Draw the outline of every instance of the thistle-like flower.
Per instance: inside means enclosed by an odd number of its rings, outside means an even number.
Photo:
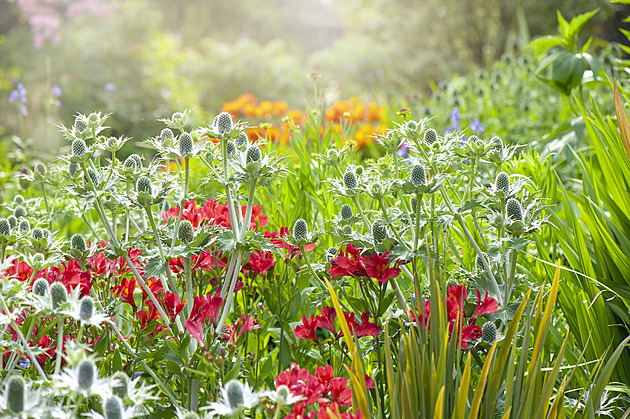
[[[508,175],[504,172],[501,172],[497,174],[495,182],[495,188],[497,191],[501,190],[506,198],[509,194],[510,187],[510,183]]]
[[[110,379],[103,379],[98,376],[98,371],[93,360],[89,358],[84,358],[73,368],[67,368],[60,374],[53,376],[53,380],[58,386],[69,390],[75,393],[88,397],[92,395],[97,395],[103,398],[111,396]]]
[[[68,293],[66,287],[60,282],[57,281],[52,283],[49,290],[50,295],[53,309],[58,309],[62,305],[67,302],[68,298]]]
[[[420,165],[414,165],[411,171],[410,178],[411,183],[415,186],[422,186],[426,185],[427,181],[426,180],[426,176],[424,167]]]
[[[87,244],[85,239],[82,235],[77,233],[72,236],[71,239],[70,245],[70,249],[79,253],[83,253],[86,252],[87,248]]]
[[[17,217],[14,216],[16,215],[10,215],[7,219],[8,222],[11,229],[14,229],[18,227],[18,222]]]
[[[485,323],[484,323],[482,327],[482,340],[487,343],[492,344],[496,340],[497,336],[497,331],[496,326],[493,322],[489,321]]]
[[[357,188],[358,184],[356,175],[353,170],[349,170],[344,173],[343,178],[344,187],[348,190],[354,190]]]
[[[24,207],[20,205],[19,205],[14,209],[14,213],[13,215],[18,219],[25,217],[27,214],[27,213]]]
[[[49,286],[48,281],[44,278],[39,278],[34,282],[33,287],[33,293],[38,296],[41,297],[45,297],[48,295],[49,291]]]
[[[235,144],[237,148],[241,149],[245,147],[248,143],[248,137],[246,133],[244,132],[240,132],[242,133],[239,133],[235,140]]]
[[[266,395],[270,400],[280,406],[288,406],[293,404],[304,399],[304,396],[300,395],[296,395],[292,394],[288,386],[284,385],[279,385],[276,390],[268,392]]]
[[[257,162],[261,160],[262,156],[260,149],[258,146],[254,144],[248,147],[246,155],[246,160],[247,164]]]
[[[78,138],[73,141],[72,146],[72,155],[78,159],[81,159],[87,151],[87,146],[84,140],[80,138]]]
[[[181,242],[186,243],[193,241],[194,237],[194,229],[192,223],[188,220],[182,220],[180,223],[178,233],[178,237]]]
[[[373,240],[375,245],[378,245],[384,242],[387,238],[387,230],[386,226],[382,224],[378,221],[377,221],[372,224],[372,234]]]
[[[142,175],[138,177],[136,184],[136,190],[138,193],[138,203],[143,206],[150,206],[153,202],[153,190],[151,180],[148,176]]]
[[[22,233],[28,233],[30,230],[30,224],[28,220],[26,219],[22,219],[19,225],[19,231]]]
[[[251,391],[248,384],[244,384],[236,380],[232,380],[227,382],[221,390],[223,401],[211,403],[209,407],[211,415],[226,416],[233,416],[245,409],[249,409],[257,405],[259,401],[259,398],[257,393]]]
[[[11,232],[11,227],[8,220],[6,219],[0,219],[0,235],[3,236],[9,236]]]
[[[423,138],[425,143],[429,145],[433,145],[437,140],[437,133],[435,129],[431,128],[430,128],[425,131],[424,136]]]
[[[351,207],[347,204],[343,204],[340,209],[340,213],[342,220],[347,220],[353,217],[353,212]]]
[[[512,219],[512,221],[523,221],[523,213],[521,204],[514,198],[510,198],[507,202],[506,206],[507,212],[508,217]]]
[[[306,221],[303,219],[298,219],[295,223],[293,229],[293,238],[298,242],[306,241],[308,237],[308,227]]]
[[[189,157],[193,153],[194,143],[193,138],[191,134],[186,132],[179,135],[179,142],[178,146],[179,153],[181,157]]]
[[[233,124],[232,117],[229,113],[225,112],[221,112],[215,120],[216,125],[216,129],[220,135],[229,134],[233,128]]]

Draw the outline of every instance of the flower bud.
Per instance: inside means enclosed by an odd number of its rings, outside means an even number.
[[[122,402],[120,398],[116,396],[112,396],[104,401],[103,406],[104,413],[105,415],[105,419],[123,419],[123,406]]]
[[[34,171],[42,176],[45,176],[47,172],[47,168],[45,164],[41,162],[37,162],[34,167]]]
[[[24,207],[20,205],[16,207],[14,211],[14,216],[18,219],[25,217],[27,214],[27,213]]]
[[[14,215],[10,215],[7,219],[7,220],[9,223],[11,229],[13,229],[17,228],[18,224],[17,218]]]
[[[479,255],[476,255],[475,260],[475,268],[481,271],[485,270],[485,268],[482,260]],[[482,252],[483,259],[485,259],[486,263],[490,264],[490,261],[488,256],[486,253]]]
[[[425,170],[423,166],[419,165],[414,165],[411,171],[410,180],[413,185],[417,187],[417,186],[426,185],[426,179]]]
[[[256,145],[252,145],[248,147],[246,155],[246,160],[247,164],[260,161],[262,157],[261,152],[258,146]]]
[[[174,135],[171,129],[167,128],[165,128],[161,131],[160,135],[160,139],[161,138],[163,142],[172,140],[174,137]]]
[[[179,227],[178,236],[179,240],[184,243],[190,243],[194,238],[194,229],[192,223],[188,220],[182,220]]]
[[[227,395],[227,401],[231,409],[236,409],[240,406],[244,404],[244,400],[243,387],[242,383],[236,380],[230,380],[225,387]]]
[[[496,326],[493,322],[487,321],[489,322],[484,323],[482,327],[482,340],[487,343],[491,344],[494,343],[497,337],[497,331]]]
[[[137,167],[136,160],[130,156],[125,159],[125,160],[123,164],[123,171],[127,173],[134,173],[137,169]]]
[[[343,204],[341,207],[340,214],[341,212],[341,217],[343,220],[347,220],[353,217],[353,212],[351,207],[347,204]]]
[[[28,220],[26,219],[24,219],[20,222],[19,227],[19,231],[23,233],[28,233],[30,230],[30,224]]]
[[[72,177],[74,177],[76,174],[79,168],[79,166],[77,163],[73,162],[70,162],[68,168],[68,174]]]
[[[79,133],[83,133],[87,128],[87,126],[83,120],[80,116],[77,116],[75,119],[74,126],[75,130]]]
[[[85,239],[82,235],[77,233],[72,236],[70,246],[71,250],[75,250],[81,253],[85,252],[87,248],[86,240]]]
[[[90,167],[89,168],[88,166],[87,171],[84,175],[83,179],[86,186],[91,188],[91,182],[94,186],[94,187],[98,186],[99,182],[99,177],[96,171]]]
[[[88,320],[91,319],[94,313],[94,302],[92,298],[88,294],[80,300],[79,313],[79,317],[84,320]]]
[[[509,195],[510,184],[508,175],[504,172],[501,172],[496,176],[495,185],[496,190],[502,190],[505,196]]]
[[[343,179],[344,186],[346,189],[355,190],[358,185],[357,179],[355,173],[352,171],[346,171],[344,174]]]
[[[228,156],[234,156],[236,152],[236,147],[233,141],[227,141],[226,146],[226,152]]]
[[[497,136],[496,136],[491,139],[492,145],[493,143],[492,149],[497,151],[500,154],[502,154],[503,150],[503,143],[501,139]]]
[[[37,227],[32,230],[31,235],[32,239],[38,241],[44,238],[44,235],[42,229]]]
[[[118,371],[112,375],[112,379],[113,383],[112,386],[112,390],[113,394],[123,399],[127,396],[130,382],[129,378],[126,373],[122,371]]]
[[[84,140],[82,139],[75,139],[72,144],[72,153],[74,157],[81,158],[87,151],[87,146]]]
[[[44,278],[39,278],[34,282],[33,287],[33,293],[41,297],[45,297],[49,292],[49,286],[48,281]]]
[[[231,115],[227,112],[223,112],[218,115],[216,122],[216,127],[218,131],[221,135],[231,132],[233,128],[233,124]]]
[[[236,138],[235,141],[235,145],[239,148],[241,148],[245,146],[248,142],[248,137],[246,133],[245,132],[241,132]]]
[[[514,198],[510,198],[507,202],[506,206],[507,210],[507,214],[509,218],[510,218],[514,221],[523,221],[523,217],[521,204]]]
[[[431,128],[425,131],[424,136],[424,142],[429,145],[433,145],[437,140],[437,133],[435,129]]]
[[[57,282],[53,282],[49,289],[50,294],[53,308],[56,309],[61,305],[65,303],[68,299],[68,293],[66,288],[61,282],[55,281]]]
[[[85,358],[79,362],[77,367],[78,375],[78,383],[80,388],[87,390],[91,389],[91,388],[94,383],[96,372],[95,362],[88,358]]]
[[[138,201],[141,205],[145,206],[150,205],[153,201],[152,193],[153,193],[151,181],[147,175],[141,175],[137,180],[136,185],[136,189],[138,193]]]
[[[298,219],[295,223],[293,229],[293,236],[296,241],[305,241],[307,240],[308,232],[308,227],[306,221],[303,219]]]
[[[0,219],[0,235],[3,236],[9,236],[11,231],[11,228],[8,220],[6,219]]]
[[[99,116],[95,113],[91,113],[88,117],[87,124],[87,126],[93,129],[97,128],[99,126],[100,120]]]
[[[185,132],[179,135],[179,153],[181,157],[189,156],[193,151],[193,139],[190,133]]]
[[[377,221],[372,224],[372,235],[375,246],[382,243],[386,240],[387,236],[387,230],[386,226],[385,226],[378,221]]]
[[[6,396],[7,407],[10,412],[14,414],[19,414],[23,412],[25,403],[26,395],[26,384],[25,380],[22,376],[13,374],[7,381],[7,385]]]

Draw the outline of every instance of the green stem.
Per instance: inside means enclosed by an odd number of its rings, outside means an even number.
[[[51,231],[53,230],[51,213],[48,200],[44,180],[40,183],[42,191],[42,195],[44,200],[46,210],[48,219],[49,228]]]
[[[55,366],[54,374],[57,375],[61,372],[61,365],[63,350],[64,323],[65,316],[61,314],[57,314],[57,319],[58,334],[57,343],[57,352]]]
[[[408,243],[402,239],[402,238],[398,232],[393,226],[383,203],[383,199],[381,198],[378,202],[383,214],[387,224],[391,226],[391,230],[392,230],[398,242],[404,245],[406,249],[410,250]]]
[[[356,195],[355,195],[351,197],[351,198],[359,213],[363,220],[365,228],[366,228],[368,233],[371,232],[372,225],[371,224],[365,215],[362,207],[360,204]]]
[[[170,286],[171,292],[177,292],[177,288],[172,276],[169,263],[166,257],[162,243],[158,233],[157,227],[152,215],[148,206],[145,206],[144,208],[149,220],[154,236],[154,240],[159,250],[161,258],[164,264],[166,273],[168,280]],[[165,289],[169,288],[165,282],[164,278],[160,274],[160,277],[162,284]]]
[[[170,252],[172,255],[178,235],[179,228],[184,210],[185,201],[188,193],[189,171],[189,159],[187,156],[184,160],[185,166],[185,176],[183,194],[180,205],[180,210],[174,227],[173,232],[172,240],[170,248]]]

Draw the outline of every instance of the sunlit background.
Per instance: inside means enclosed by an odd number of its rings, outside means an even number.
[[[612,40],[623,41],[616,29],[628,14],[624,6],[596,0],[283,0],[181,1],[163,0],[2,0],[0,10],[0,137],[31,139],[35,150],[56,152],[63,139],[54,124],[72,122],[75,113],[112,112],[112,133],[142,139],[152,135],[160,125],[155,119],[192,107],[194,120],[202,123],[244,93],[250,93],[258,105],[263,100],[286,102],[287,108],[301,107],[312,98],[313,83],[305,76],[313,71],[322,75],[317,81],[328,104],[341,99],[357,98],[362,101],[375,101],[393,109],[420,104],[439,90],[440,82],[459,74],[468,74],[490,66],[495,61],[516,55],[536,36],[556,31],[556,8],[567,18],[600,6],[602,11],[586,26],[584,37],[593,36],[593,48]]]

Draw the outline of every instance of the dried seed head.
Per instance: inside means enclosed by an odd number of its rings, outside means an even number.
[[[88,358],[85,358],[79,362],[77,368],[78,374],[78,383],[80,388],[88,390],[91,389],[92,385],[93,385],[96,373],[96,369],[94,361]]]
[[[71,250],[75,250],[82,253],[86,251],[87,248],[87,244],[85,239],[82,235],[77,233],[72,236],[70,246]]]
[[[47,280],[43,278],[38,278],[33,285],[33,293],[38,296],[43,297],[47,295],[49,291],[49,285]]]
[[[56,281],[51,284],[49,290],[51,298],[53,308],[56,309],[61,305],[65,303],[68,299],[68,293],[66,287],[60,282]]]
[[[257,145],[252,145],[248,147],[246,155],[246,160],[247,164],[260,161],[262,157],[261,151]]]
[[[243,384],[236,380],[230,380],[225,387],[227,395],[228,403],[231,409],[236,409],[240,406],[244,404]]]
[[[217,116],[216,123],[216,127],[220,134],[225,134],[231,132],[233,128],[233,124],[231,115],[226,112],[222,112]]]
[[[414,165],[411,171],[410,178],[411,183],[415,186],[427,185],[426,184],[426,176],[424,167],[420,165]]]
[[[343,220],[347,220],[353,217],[353,212],[351,207],[347,204],[343,204],[341,207],[340,211],[341,217]]]
[[[194,238],[194,229],[192,223],[188,220],[182,220],[179,227],[178,236],[179,240],[184,243],[190,243]]]
[[[431,128],[425,131],[424,136],[424,142],[429,145],[433,145],[437,140],[437,133],[435,129]]]
[[[484,323],[482,327],[482,340],[487,343],[491,344],[494,343],[497,337],[497,331],[496,326],[493,322],[487,321],[489,322]]]
[[[14,414],[19,414],[23,412],[25,403],[26,395],[26,384],[25,380],[22,376],[18,375],[13,375],[7,380],[7,384],[6,397],[7,407],[10,412]]]
[[[295,223],[293,229],[293,236],[296,241],[305,241],[307,240],[308,232],[308,227],[306,221],[303,219],[298,219]]]
[[[514,221],[523,221],[522,207],[520,203],[514,198],[510,198],[507,202],[506,206],[507,210],[507,214],[509,218],[510,218]]]
[[[116,396],[112,396],[104,401],[103,406],[104,413],[106,419],[123,419],[123,407],[122,400]]]
[[[74,157],[81,158],[87,151],[87,146],[84,140],[82,139],[75,139],[72,144],[72,153]]]
[[[14,216],[18,219],[25,217],[27,214],[27,213],[24,207],[20,205],[16,207],[14,211]]]
[[[356,176],[354,172],[350,170],[344,173],[343,180],[345,188],[348,189],[353,190],[357,188],[358,184]]]
[[[373,236],[374,244],[377,245],[383,243],[387,238],[387,230],[386,226],[385,226],[378,221],[377,221],[372,224],[372,238]]]
[[[11,229],[15,229],[18,225],[18,221],[16,217],[14,215],[10,215],[7,219],[11,228]]]
[[[30,230],[30,224],[28,220],[26,219],[24,219],[20,222],[19,227],[19,231],[23,233],[28,233]]]
[[[248,142],[248,137],[246,133],[245,132],[241,132],[236,138],[235,141],[235,145],[240,148],[245,146]]]
[[[94,313],[94,303],[93,298],[88,295],[83,297],[80,301],[79,312],[79,317],[84,320],[88,320],[91,319]]]
[[[5,236],[9,236],[11,231],[11,228],[8,220],[6,219],[0,219],[0,235]]]
[[[179,154],[182,156],[187,156],[193,153],[193,139],[190,133],[185,132],[179,135]]]

